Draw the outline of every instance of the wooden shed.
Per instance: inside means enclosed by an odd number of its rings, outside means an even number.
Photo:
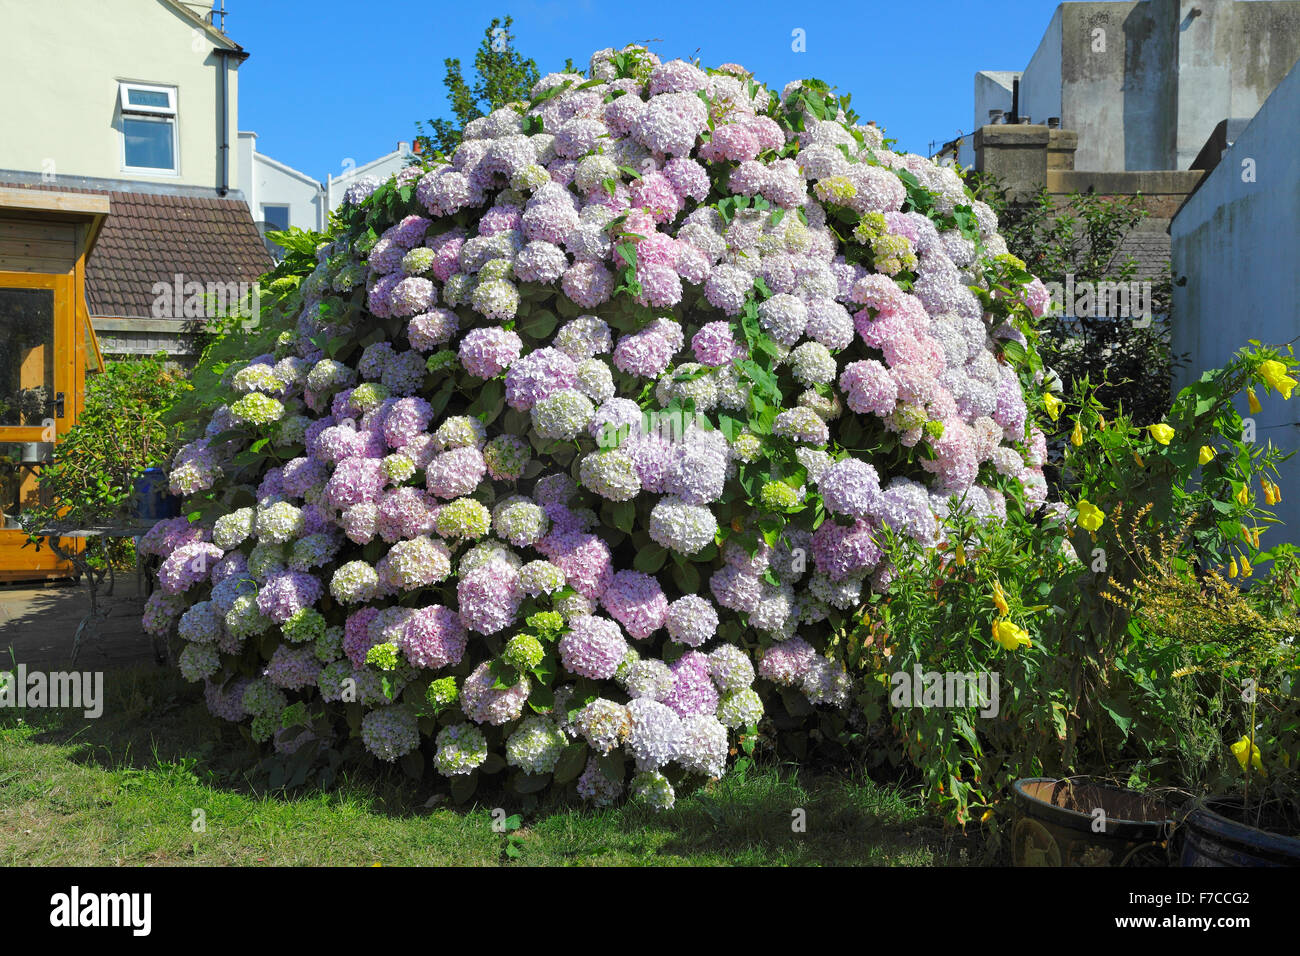
[[[0,582],[66,576],[71,569],[47,548],[35,551],[18,522],[23,511],[37,502],[37,476],[43,462],[48,461],[60,436],[70,428],[82,409],[86,367],[103,367],[87,310],[85,288],[86,262],[111,207],[108,195],[0,187]]]

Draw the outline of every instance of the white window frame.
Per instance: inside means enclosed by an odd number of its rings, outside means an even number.
[[[180,150],[177,98],[176,87],[119,80],[119,108],[123,121],[121,136],[121,167],[124,172],[157,176],[179,176]],[[172,132],[172,163],[170,168],[129,166],[126,157],[126,145],[125,122],[126,118],[170,124]],[[167,94],[168,106],[137,105],[129,103],[129,93],[134,90],[145,92]]]

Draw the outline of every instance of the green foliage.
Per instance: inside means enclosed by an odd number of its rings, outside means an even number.
[[[474,58],[474,77],[467,81],[459,58],[446,58],[444,80],[454,119],[436,118],[427,121],[428,133],[424,132],[425,124],[417,123],[420,134],[415,138],[421,152],[429,155],[439,152],[449,155],[459,144],[466,124],[512,102],[527,100],[531,89],[539,79],[537,64],[532,58],[525,58],[513,48],[512,17],[492,18]]]
[[[1066,558],[1059,526],[1050,520],[1038,525],[1013,510],[1006,524],[981,524],[966,515],[955,515],[946,530],[952,541],[966,544],[938,551],[924,549],[911,539],[884,534],[888,557],[897,569],[888,596],[874,596],[872,605],[858,620],[842,649],[847,664],[863,678],[857,702],[883,746],[874,749],[875,759],[914,767],[926,802],[960,825],[992,806],[1016,778],[1059,772],[1066,706],[1062,668],[1047,622],[1053,612],[1045,598]],[[1030,633],[1028,645],[1007,650],[993,638],[992,624],[1007,620]],[[977,685],[989,695],[981,700],[974,696]],[[960,696],[952,692],[963,681]]]
[[[178,445],[182,429],[168,417],[169,410],[190,391],[190,385],[179,372],[166,366],[161,355],[151,359],[109,363],[105,372],[87,379],[84,407],[73,427],[56,443],[53,461],[39,471],[39,489],[42,507],[25,511],[22,519],[29,530],[58,523],[84,526],[109,522],[131,515],[134,497],[134,481],[146,468],[164,465]],[[90,544],[110,560],[120,564],[132,557],[131,541],[114,539]]]
[[[1292,355],[1253,343],[1222,369],[1208,372],[1178,395],[1163,417],[1169,431],[1138,427],[1127,414],[1108,419],[1091,383],[1081,379],[1061,424],[1076,437],[1066,444],[1064,504],[1034,520],[1009,507],[1006,524],[982,526],[957,515],[945,529],[950,546],[930,552],[884,531],[880,538],[896,571],[888,596],[874,596],[843,631],[833,650],[861,680],[857,703],[868,726],[869,759],[909,769],[931,806],[959,824],[998,804],[1018,777],[1083,773],[1110,777],[1130,786],[1168,785],[1211,793],[1233,789],[1244,777],[1230,747],[1253,727],[1269,773],[1267,792],[1257,774],[1253,807],[1266,797],[1284,819],[1299,818],[1300,674],[1294,641],[1300,632],[1300,558],[1289,544],[1262,551],[1259,535],[1272,522],[1280,451],[1251,437],[1235,403],[1251,386],[1269,387],[1264,362],[1295,370]],[[977,701],[922,696],[922,678],[933,674],[942,689],[951,675],[998,675],[996,711]],[[1022,630],[1027,643],[1008,650],[991,630],[1001,620]],[[1271,564],[1271,573],[1251,589],[1241,589],[1255,565]]]
[[[1101,316],[1069,316],[1071,302],[1063,311],[1045,316],[1041,323],[1043,360],[1059,375],[1068,392],[1085,377],[1097,387],[1099,399],[1110,408],[1123,409],[1141,424],[1157,421],[1168,402],[1173,371],[1187,360],[1172,354],[1170,344],[1171,277],[1167,266],[1159,275],[1138,276],[1136,260],[1118,254],[1123,241],[1150,215],[1141,196],[1110,198],[1075,192],[1062,202],[1041,189],[1031,200],[1012,200],[993,178],[973,175],[976,192],[998,215],[1000,232],[1012,254],[1023,260],[1028,271],[1047,284],[1089,281],[1151,281],[1151,322]]]
[[[1287,457],[1270,444],[1253,441],[1234,403],[1251,384],[1265,381],[1260,367],[1268,360],[1294,367],[1291,355],[1252,343],[1222,369],[1209,371],[1176,397],[1159,428],[1138,428],[1126,414],[1107,421],[1089,383],[1078,382],[1064,469],[1071,482],[1064,495],[1072,528],[1071,545],[1084,562],[1077,573],[1059,578],[1048,600],[1063,611],[1055,618],[1061,655],[1072,662],[1069,680],[1070,718],[1064,759],[1068,766],[1115,769],[1121,754],[1136,756],[1148,769],[1157,768],[1163,778],[1191,786],[1205,775],[1177,769],[1180,755],[1208,736],[1223,735],[1226,715],[1206,686],[1190,698],[1172,675],[1183,668],[1222,675],[1222,642],[1207,638],[1230,610],[1222,601],[1209,601],[1198,611],[1203,639],[1193,640],[1169,630],[1172,612],[1143,619],[1140,582],[1173,538],[1179,545],[1165,560],[1173,576],[1160,590],[1168,594],[1177,578],[1196,581],[1193,595],[1207,589],[1206,575],[1218,569],[1250,575],[1252,565],[1289,554],[1289,548],[1262,550],[1259,535],[1277,520],[1267,506],[1278,464]],[[1191,727],[1191,719],[1212,721],[1211,726]],[[1202,448],[1211,453],[1202,464]]]

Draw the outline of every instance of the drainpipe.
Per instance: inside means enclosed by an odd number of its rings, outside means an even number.
[[[249,53],[241,49],[214,48],[212,53],[221,59],[221,94],[220,111],[222,120],[219,164],[221,180],[218,191],[220,196],[225,196],[229,193],[230,173],[230,132],[229,91],[229,59],[233,57],[241,63],[249,57]]]

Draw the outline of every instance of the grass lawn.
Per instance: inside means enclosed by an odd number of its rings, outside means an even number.
[[[492,793],[465,807],[452,807],[430,777],[418,784],[394,770],[353,767],[335,788],[269,793],[255,786],[248,772],[259,757],[231,726],[209,717],[196,686],[186,684],[171,670],[146,668],[106,673],[104,717],[86,721],[79,712],[0,710],[0,865],[583,865],[958,865],[974,862],[982,851],[971,838],[946,831],[899,791],[862,778],[799,775],[787,768],[765,767],[740,778],[729,776],[658,815],[635,805],[594,811],[553,798],[524,814],[521,827],[508,836],[494,831]],[[793,832],[794,809],[805,810],[806,832]],[[203,811],[204,832],[194,832],[195,810]],[[517,812],[505,798],[505,813]]]

